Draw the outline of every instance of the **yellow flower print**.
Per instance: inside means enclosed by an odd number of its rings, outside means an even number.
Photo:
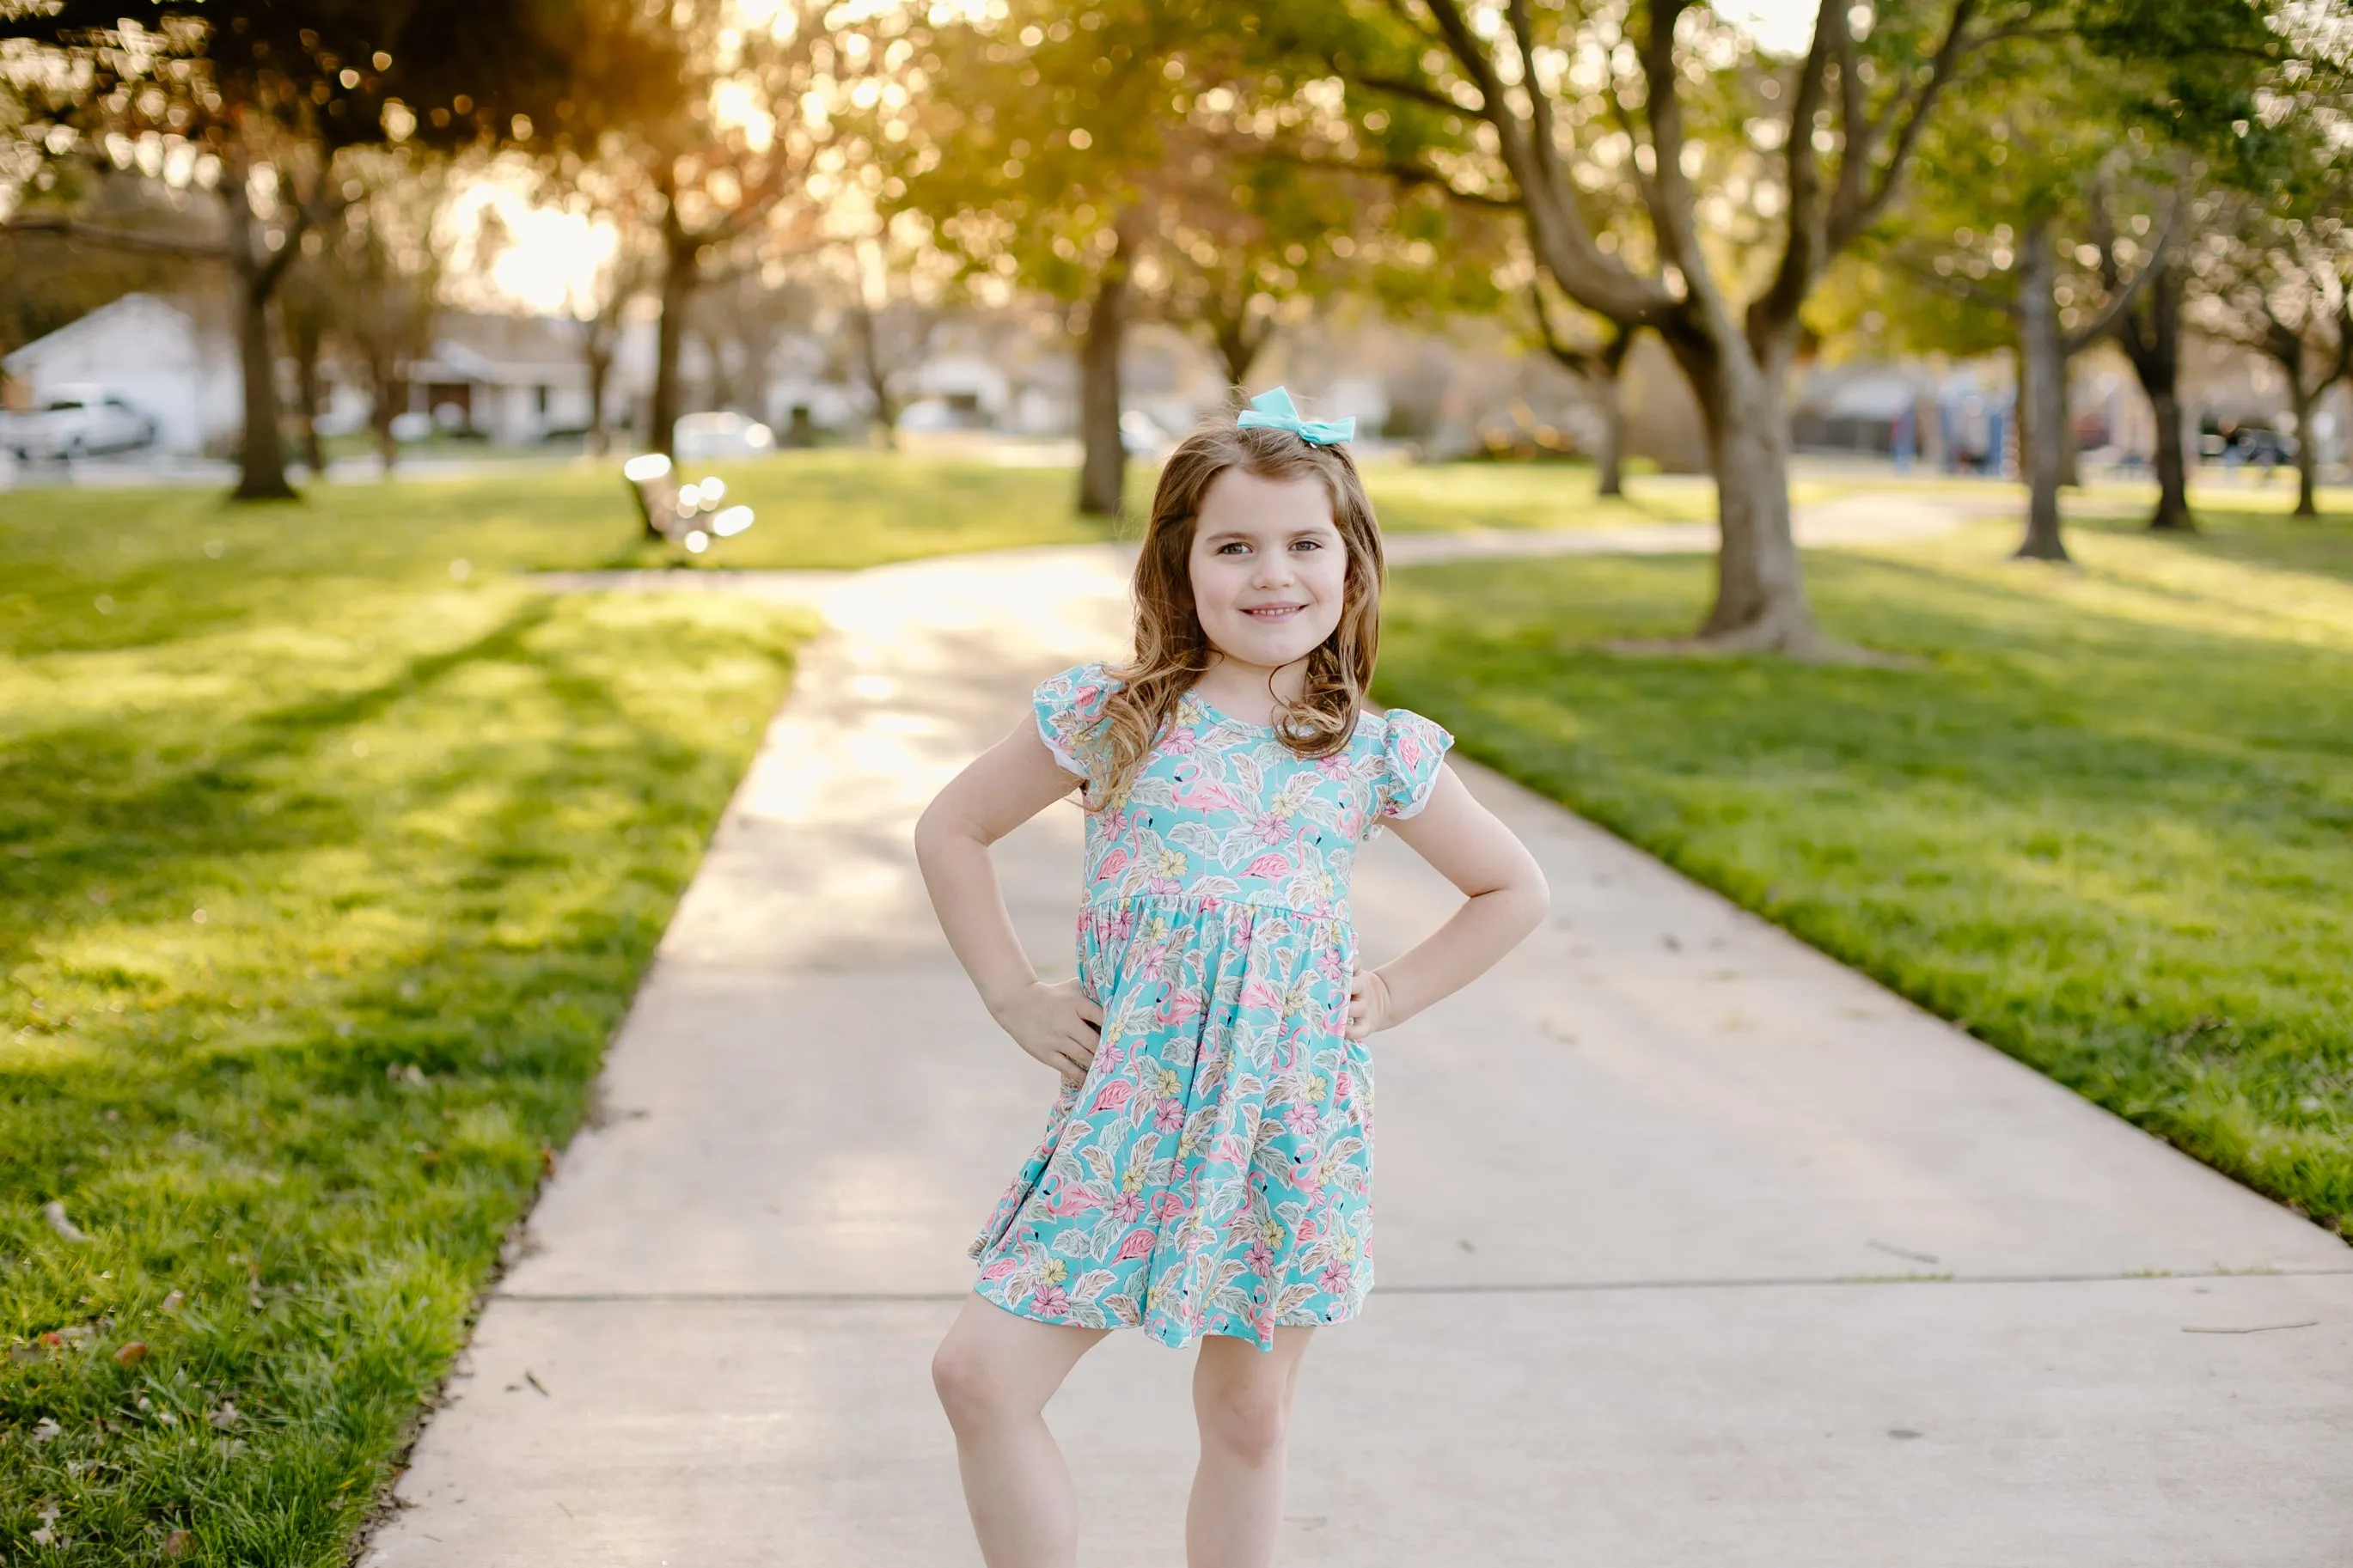
[[[1058,1258],[1050,1260],[1040,1273],[1040,1277],[1047,1284],[1059,1285],[1069,1276],[1069,1266],[1066,1260]]]

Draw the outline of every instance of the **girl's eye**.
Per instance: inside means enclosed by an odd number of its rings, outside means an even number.
[[[1220,555],[1248,552],[1248,545],[1240,542],[1229,542],[1219,547],[1216,552]]]
[[[1303,539],[1294,542],[1293,548],[1301,550],[1320,550],[1324,548],[1320,541],[1310,539]]]

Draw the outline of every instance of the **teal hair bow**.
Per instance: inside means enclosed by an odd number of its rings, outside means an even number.
[[[1333,421],[1302,420],[1287,390],[1279,386],[1250,399],[1250,406],[1239,415],[1237,424],[1241,428],[1261,427],[1288,430],[1312,445],[1331,445],[1354,438],[1355,417]]]

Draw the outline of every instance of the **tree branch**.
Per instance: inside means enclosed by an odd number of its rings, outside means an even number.
[[[190,241],[128,230],[114,229],[56,215],[36,214],[16,218],[5,226],[8,234],[51,233],[67,238],[127,251],[170,256],[185,259],[227,260],[229,253],[224,244]]]
[[[1530,99],[1530,137],[1535,167],[1548,184],[1557,180],[1560,173],[1555,120],[1551,101],[1536,78],[1533,24],[1526,0],[1509,0],[1509,16],[1519,57],[1521,85]]]
[[[1694,217],[1694,195],[1681,165],[1684,142],[1679,73],[1673,56],[1674,30],[1687,0],[1653,0],[1645,36],[1639,52],[1644,76],[1653,164],[1649,189],[1655,198],[1649,203],[1654,229],[1685,281],[1687,296],[1712,289]]]
[[[2166,265],[2189,200],[2186,184],[2177,188],[2163,227],[2147,260],[2121,289],[2115,291],[2094,320],[2062,338],[2063,353],[2071,356],[2113,331],[2161,267]],[[2103,248],[2104,284],[2108,253]]]
[[[1890,252],[1895,264],[1929,285],[1996,310],[2014,321],[2021,315],[2021,306],[2015,299],[1989,289],[1966,276],[1940,273],[1914,258],[1899,252]]]
[[[1814,35],[1793,88],[1784,144],[1788,195],[1788,217],[1783,254],[1772,283],[1749,308],[1749,336],[1753,346],[1793,320],[1810,289],[1824,245],[1820,158],[1811,142],[1814,119],[1825,98],[1827,65],[1833,50],[1832,31],[1846,29],[1842,14],[1836,14],[1841,0],[1820,0]]]
[[[1356,77],[1351,84],[1417,103],[1449,113],[1479,113],[1482,111],[1467,109],[1428,82],[1364,74]]]
[[[1506,121],[1517,122],[1504,98],[1500,79],[1493,61],[1464,15],[1457,0],[1426,0],[1448,47],[1477,89],[1484,109],[1474,110],[1504,129]]]
[[[1966,33],[1979,0],[1955,0],[1946,34],[1933,58],[1928,79],[1919,87],[1891,145],[1888,161],[1876,187],[1860,198],[1859,205],[1833,214],[1826,228],[1828,254],[1835,255],[1880,216],[1894,195],[1937,98],[1945,90],[1967,53],[1985,40],[1970,41]],[[1826,10],[1838,0],[1824,0]]]

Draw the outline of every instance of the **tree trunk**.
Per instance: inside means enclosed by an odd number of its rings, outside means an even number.
[[[659,290],[660,310],[657,333],[657,356],[650,417],[646,444],[648,450],[673,456],[674,427],[680,416],[679,360],[688,313],[699,279],[700,239],[682,229],[672,205],[663,221],[664,268]],[[661,537],[649,525],[649,538]]]
[[[607,386],[614,353],[611,346],[592,343],[585,354],[590,405],[589,422],[585,443],[587,454],[602,458],[610,448],[610,435],[607,426]]]
[[[234,289],[242,386],[243,418],[238,480],[231,498],[242,500],[293,499],[295,492],[287,478],[269,314],[270,296],[283,268],[275,258],[259,261],[255,256],[255,226],[242,163],[233,166],[223,182],[223,204],[227,216],[227,248]]]
[[[1250,372],[1271,334],[1266,329],[1251,331],[1247,317],[1246,303],[1241,313],[1222,316],[1212,326],[1214,346],[1225,369],[1229,386],[1237,389],[1246,388]]]
[[[2145,300],[2135,305],[2118,323],[2116,335],[2150,403],[2155,423],[2152,461],[2160,493],[2149,527],[2157,531],[2194,531],[2195,524],[2186,500],[2187,468],[2178,385],[2183,282],[2179,265],[2168,257],[2147,283]]]
[[[2307,389],[2295,366],[2288,366],[2287,384],[2295,424],[2295,462],[2298,482],[2298,499],[2293,515],[2301,518],[2317,518],[2316,491],[2317,443],[2313,439],[2311,429],[2315,407],[2325,386],[2317,391]]]
[[[2064,489],[2081,489],[2080,446],[2073,422],[2068,385],[2068,364],[2063,358],[2060,369],[2061,389],[2059,439],[2059,485]]]
[[[2019,426],[2021,461],[2029,485],[2027,531],[2016,552],[2017,557],[2063,562],[2069,559],[2062,536],[2058,497],[2063,468],[2066,359],[2054,298],[2055,270],[2045,221],[2029,223],[2021,236],[2018,256]]]
[[[899,412],[880,348],[877,313],[861,300],[858,309],[862,372],[874,405],[873,421],[885,450],[897,451],[896,421]]]
[[[2155,438],[2154,465],[2161,494],[2148,527],[2157,531],[2195,531],[2195,524],[2187,503],[2185,454],[2178,395],[2170,382],[2159,388],[2148,389],[2158,427]]]
[[[395,406],[398,395],[404,390],[396,367],[397,363],[378,344],[370,344],[365,351],[371,396],[370,425],[379,458],[382,479],[390,479],[397,461],[397,442],[393,432],[393,421],[400,411]]]
[[[315,330],[294,333],[300,399],[299,412],[305,464],[313,479],[324,477],[325,460],[317,426],[321,399],[321,386],[319,372],[320,341]]]
[[[1701,405],[1718,494],[1720,538],[1715,600],[1697,636],[1703,643],[1729,651],[1767,651],[1810,656],[1825,645],[1808,600],[1791,524],[1788,481],[1788,426],[1782,374],[1787,354],[1771,352],[1761,365],[1736,331],[1719,339],[1694,315],[1665,335]]]
[[[1599,354],[1600,374],[1589,378],[1602,417],[1602,440],[1596,453],[1597,492],[1599,497],[1623,497],[1622,466],[1625,432],[1622,373],[1634,338],[1631,331],[1617,329]]]
[[[1121,429],[1120,354],[1123,343],[1131,258],[1129,240],[1124,222],[1116,230],[1116,245],[1104,263],[1089,311],[1081,346],[1081,400],[1080,419],[1082,456],[1077,508],[1083,515],[1115,517],[1121,514],[1126,458]]]

